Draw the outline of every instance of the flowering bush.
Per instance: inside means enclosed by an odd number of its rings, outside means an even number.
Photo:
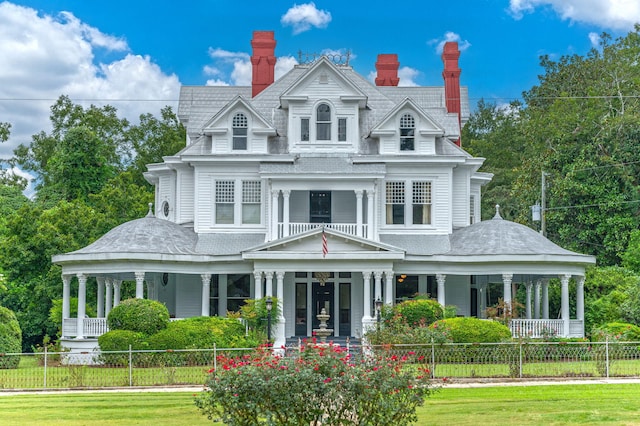
[[[209,418],[230,425],[376,425],[407,425],[417,420],[415,411],[435,389],[430,383],[429,372],[424,366],[424,360],[412,353],[404,356],[398,356],[386,352],[378,353],[356,359],[343,348],[337,346],[309,344],[303,347],[298,356],[278,356],[263,348],[253,354],[232,358],[222,356],[217,359],[217,371],[212,370],[206,385],[207,389],[195,399],[196,406]]]

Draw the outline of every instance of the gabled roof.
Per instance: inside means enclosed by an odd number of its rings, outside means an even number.
[[[340,98],[346,101],[358,102],[360,107],[365,108],[367,99],[366,94],[362,91],[345,76],[338,66],[333,63],[325,57],[322,57],[310,67],[295,80],[288,88],[284,90],[280,96],[280,106],[287,109],[289,101],[301,101],[306,100],[306,95],[299,95],[301,87],[307,84],[320,75],[322,79],[323,71],[334,78],[336,82],[342,86],[343,93]]]
[[[244,99],[243,95],[238,95],[211,117],[208,121],[203,124],[203,133],[218,133],[220,130],[216,128],[216,124],[220,122],[221,118],[226,114],[239,106],[241,106],[249,111],[262,125],[264,127],[267,134],[276,135],[276,130],[251,104],[251,103]],[[221,128],[224,132],[228,131],[228,126],[225,122]]]
[[[374,259],[395,260],[400,260],[404,258],[404,250],[390,245],[347,234],[325,227],[319,227],[302,233],[265,243],[246,250],[242,252],[243,259],[291,259],[293,254],[295,259],[322,259],[322,233],[326,236],[328,252],[326,255],[326,259],[341,259],[354,260],[363,259],[370,260]]]
[[[399,111],[405,108],[409,108],[422,118],[422,121],[429,125],[427,130],[423,125],[417,130],[423,134],[431,134],[439,136],[444,135],[445,131],[441,125],[423,109],[419,106],[410,98],[406,98],[390,110],[376,126],[372,129],[371,134],[374,135],[378,135],[386,132],[381,129],[391,121]],[[393,128],[397,127],[394,123]]]

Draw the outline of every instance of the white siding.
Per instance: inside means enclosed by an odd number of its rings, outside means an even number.
[[[201,306],[202,282],[199,275],[181,275],[176,287],[176,318],[186,318],[201,315]]]
[[[203,172],[201,173],[196,173],[195,190],[196,201],[195,204],[195,220],[194,227],[196,232],[200,232],[211,227],[213,223],[213,193],[214,183],[213,175],[208,172]]]
[[[470,316],[470,284],[469,277],[463,276],[447,275],[445,283],[445,306],[454,305],[457,309],[457,315]]]
[[[452,224],[454,228],[463,227],[469,225],[469,204],[470,200],[469,173],[468,169],[457,168],[453,170],[452,183]]]
[[[356,223],[356,199],[354,191],[332,191],[332,223]]]
[[[178,201],[177,208],[178,216],[175,220],[179,223],[192,222],[194,219],[194,172],[191,168],[186,170],[182,170],[178,172]]]

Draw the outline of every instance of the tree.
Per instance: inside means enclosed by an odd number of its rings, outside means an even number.
[[[125,137],[125,132],[129,125],[128,120],[119,118],[116,109],[109,105],[102,107],[92,105],[86,109],[79,105],[73,103],[69,97],[62,95],[51,108],[50,120],[53,130],[48,134],[43,131],[33,136],[31,144],[27,145],[21,144],[14,151],[14,159],[15,163],[27,170],[34,172],[41,178],[35,188],[39,190],[57,182],[55,178],[60,177],[60,148],[69,148],[71,143],[78,139],[78,134],[71,135],[71,139],[66,138],[71,130],[79,128],[85,128],[85,134],[93,133],[92,141],[98,145],[91,149],[92,154],[98,153],[104,167],[118,171],[123,169],[131,160],[132,151],[128,142]],[[50,164],[52,159],[58,158],[58,163]]]
[[[129,169],[139,185],[146,185],[142,174],[146,169],[146,164],[161,162],[163,157],[169,155],[173,155],[185,147],[186,135],[186,131],[183,125],[179,123],[178,118],[169,106],[161,109],[160,119],[151,114],[144,114],[140,115],[140,122],[138,125],[131,127],[127,133],[127,137],[131,144],[135,152],[135,157]]]

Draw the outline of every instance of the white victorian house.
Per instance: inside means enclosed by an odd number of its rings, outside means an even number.
[[[184,149],[160,163],[149,165],[144,177],[155,186],[155,208],[144,218],[121,224],[84,249],[52,257],[62,267],[63,285],[63,345],[72,348],[95,348],[97,336],[107,331],[105,317],[119,301],[122,281],[135,281],[136,296],[161,300],[174,318],[221,314],[237,310],[246,298],[277,297],[282,309],[276,321],[276,346],[293,336],[309,336],[318,325],[316,317],[322,307],[330,314],[329,326],[336,336],[360,336],[375,321],[374,300],[390,304],[419,293],[428,293],[443,305],[456,305],[458,315],[482,317],[485,307],[500,297],[509,303],[519,283],[527,288],[527,308],[525,317],[512,323],[513,334],[539,335],[544,328],[563,336],[583,336],[584,268],[596,262],[593,257],[564,250],[531,229],[499,217],[480,222],[481,187],[493,176],[479,171],[484,159],[471,157],[460,145],[461,128],[469,117],[467,89],[459,85],[458,48],[452,41],[444,46],[444,86],[399,87],[397,55],[378,55],[375,85],[354,71],[346,61],[321,56],[299,65],[274,82],[275,42],[272,32],[254,32],[252,87],[187,86],[182,88],[178,113],[189,134]],[[549,312],[548,279],[560,276],[562,289],[561,312]],[[92,277],[91,291],[98,291],[97,318],[85,318],[87,279]],[[70,317],[70,283],[78,279],[78,316]],[[569,298],[576,298],[577,318],[570,318]],[[577,281],[577,293],[569,295],[569,279]]]

